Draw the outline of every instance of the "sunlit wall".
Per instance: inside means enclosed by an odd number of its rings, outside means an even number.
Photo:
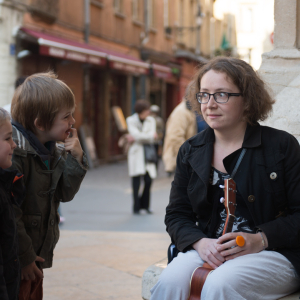
[[[226,20],[230,16],[235,19],[236,39],[237,46],[235,50],[239,57],[250,63],[255,69],[259,69],[262,60],[261,55],[265,52],[271,51],[273,49],[272,38],[272,34],[274,30],[274,0],[216,0],[214,6],[214,15],[217,20]]]

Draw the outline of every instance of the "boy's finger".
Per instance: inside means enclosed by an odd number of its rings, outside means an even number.
[[[44,278],[44,275],[43,274],[39,269],[37,273],[36,271],[36,275],[41,278]]]
[[[43,262],[46,260],[42,258],[43,257],[37,256],[36,257],[36,261]]]
[[[74,128],[69,129],[71,130],[71,137],[74,138],[78,138],[77,130]]]
[[[74,143],[65,143],[65,145],[64,146],[66,151],[69,150],[74,149]]]
[[[36,265],[34,271],[33,276],[35,274],[37,276],[41,278],[43,278],[44,277],[42,272]]]
[[[32,274],[28,274],[30,275],[28,276],[30,280],[35,280],[36,277],[35,277],[34,273],[30,273]]]

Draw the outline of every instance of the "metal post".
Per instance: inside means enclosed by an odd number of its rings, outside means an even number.
[[[83,76],[83,100],[82,105],[83,123],[87,123],[88,118],[87,111],[87,103],[89,99],[90,79],[90,69],[87,63],[82,66],[84,67]],[[84,26],[85,24],[84,31],[84,35],[85,43],[89,44],[90,26],[90,0],[85,0],[84,3]]]
[[[201,11],[201,7],[199,1],[198,3],[198,10],[196,20],[196,49],[195,53],[196,55],[200,55],[201,53],[201,43],[200,39],[201,29],[201,18],[202,16]]]
[[[144,22],[145,30],[145,34],[148,35],[149,24],[148,15],[148,0],[144,0]]]
[[[85,5],[84,9],[85,13],[85,29],[84,27],[85,42],[87,43],[89,42],[90,28],[90,0],[85,0],[84,5]]]
[[[149,28],[148,9],[148,0],[144,0],[144,30],[145,34],[141,44],[142,48],[147,43],[149,39],[148,34],[149,36]],[[141,75],[140,78],[140,98],[142,99],[146,99],[146,75]]]
[[[147,44],[149,40],[149,35],[148,37],[149,31],[149,26],[148,9],[148,0],[144,0],[144,34],[142,42],[141,40],[141,44],[142,48],[145,44]]]

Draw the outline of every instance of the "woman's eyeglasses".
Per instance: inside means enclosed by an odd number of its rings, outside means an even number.
[[[218,103],[226,103],[229,101],[229,97],[232,96],[242,96],[242,94],[240,93],[233,93],[221,92],[217,92],[213,94],[211,94],[204,92],[198,92],[200,93],[196,93],[196,97],[197,101],[201,104],[205,104],[209,102],[211,96],[213,96],[214,100]]]

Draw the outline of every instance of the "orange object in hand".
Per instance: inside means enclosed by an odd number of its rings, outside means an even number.
[[[239,247],[243,247],[245,244],[245,239],[241,236],[237,236],[236,238],[236,242]]]

